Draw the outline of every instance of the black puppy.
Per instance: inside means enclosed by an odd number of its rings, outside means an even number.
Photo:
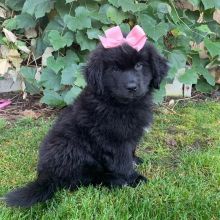
[[[133,162],[138,159],[134,157],[133,153],[143,133],[144,127],[148,126],[152,121],[152,92],[154,88],[158,89],[161,81],[168,71],[167,61],[157,53],[153,46],[147,43],[139,52],[126,44],[113,48],[106,49],[101,45],[92,53],[84,70],[84,73],[87,83],[86,87],[72,105],[66,108],[57,120],[41,145],[37,170],[37,177],[35,181],[13,191],[9,193],[5,196],[6,203],[11,206],[29,207],[35,203],[44,201],[52,197],[56,190],[60,188],[76,189],[78,186],[99,185],[110,187],[128,185],[135,186],[141,181],[146,181],[146,178],[141,175],[134,170]]]

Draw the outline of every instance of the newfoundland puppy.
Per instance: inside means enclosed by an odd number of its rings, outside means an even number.
[[[154,89],[158,89],[161,81],[168,71],[168,67],[166,59],[160,56],[153,46],[148,42],[138,51],[126,43],[120,45],[112,48],[106,48],[101,44],[92,52],[83,71],[87,85],[79,96],[72,105],[64,109],[45,138],[40,149],[36,180],[7,194],[4,198],[6,203],[10,206],[25,207],[29,207],[36,203],[45,201],[51,198],[58,189],[65,188],[73,190],[80,186],[99,185],[110,187],[118,187],[127,185],[134,187],[141,182],[146,182],[146,178],[138,173],[135,169],[134,163],[138,163],[142,160],[133,154],[137,145],[144,131],[145,127],[149,126],[152,121],[152,93]]]

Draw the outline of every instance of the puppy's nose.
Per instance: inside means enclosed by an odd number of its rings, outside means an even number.
[[[137,84],[133,82],[131,82],[127,84],[126,87],[129,92],[135,92],[137,89]]]

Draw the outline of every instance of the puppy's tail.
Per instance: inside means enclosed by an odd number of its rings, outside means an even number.
[[[5,195],[4,200],[8,206],[17,207],[26,207],[24,208],[30,207],[36,203],[41,202],[43,202],[51,198],[54,194],[56,190],[56,188],[54,184],[48,181],[41,181],[38,179],[35,181],[30,183],[23,187],[14,190]]]

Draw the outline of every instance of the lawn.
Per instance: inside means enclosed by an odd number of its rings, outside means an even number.
[[[0,219],[3,220],[13,219],[17,220],[24,219],[35,219],[54,220],[58,219],[89,220],[111,220],[115,219],[119,220],[136,219],[152,220],[155,219],[163,220],[168,219],[195,219],[214,220],[220,219],[220,103],[210,101],[206,102],[195,103],[191,102],[178,105],[173,112],[163,108],[156,109],[154,124],[150,132],[144,136],[140,145],[138,153],[144,160],[144,164],[138,167],[139,171],[149,178],[149,183],[140,185],[136,188],[126,187],[122,189],[116,189],[111,191],[105,188],[81,188],[74,192],[64,190],[57,193],[54,198],[45,204],[39,204],[30,209],[14,209],[6,207],[4,203],[0,203]],[[35,120],[27,118],[11,123],[0,119],[0,196],[2,196],[11,189],[24,184],[34,179],[37,157],[38,147],[43,137],[52,123],[52,119],[48,120],[42,119]]]

